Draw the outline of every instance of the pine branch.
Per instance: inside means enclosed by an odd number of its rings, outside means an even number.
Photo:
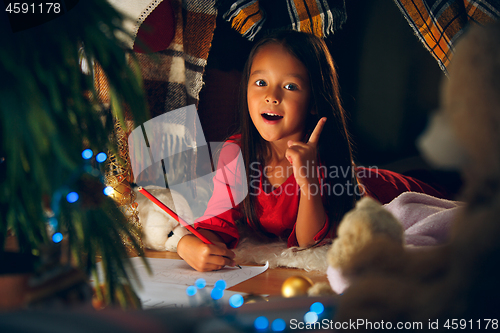
[[[90,273],[96,271],[96,255],[101,255],[106,275],[106,285],[110,303],[118,301],[124,306],[127,299],[137,304],[137,297],[133,294],[127,298],[130,269],[126,248],[120,240],[120,233],[131,234],[125,217],[110,198],[98,199],[95,205],[70,204],[63,199],[69,191],[78,191],[94,198],[100,195],[86,187],[90,176],[84,169],[81,153],[84,148],[90,148],[94,151],[118,151],[110,136],[113,128],[110,115],[104,123],[92,76],[82,73],[80,66],[82,45],[84,49],[83,58],[93,67],[94,62],[98,62],[107,77],[112,94],[113,115],[123,123],[125,104],[137,124],[147,121],[148,115],[141,81],[131,56],[117,36],[127,33],[122,28],[123,18],[104,0],[85,0],[59,18],[34,28],[12,34],[6,22],[0,22],[0,66],[2,73],[0,84],[0,157],[5,156],[5,166],[0,167],[0,179],[4,180],[0,189],[0,251],[2,251],[8,228],[14,231],[22,251],[35,253],[43,245],[51,242],[47,226],[47,213],[57,207],[55,214],[62,232],[67,233],[72,261]],[[135,241],[132,247],[140,253],[139,245]]]

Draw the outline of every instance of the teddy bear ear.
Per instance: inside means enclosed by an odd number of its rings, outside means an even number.
[[[373,208],[378,208],[383,206],[379,203],[379,202],[372,198],[368,196],[366,196],[361,199],[362,200],[357,201],[356,205],[356,209],[362,209],[370,207]]]
[[[427,162],[438,168],[449,169],[460,169],[467,164],[467,154],[459,142],[452,127],[451,121],[442,109],[434,113],[431,118],[427,127],[417,140],[416,144],[419,150],[423,155]]]

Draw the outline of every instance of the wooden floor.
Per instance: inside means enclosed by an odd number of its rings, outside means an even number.
[[[314,283],[321,282],[328,282],[326,275],[317,271],[307,272],[303,270],[290,268],[270,268],[263,273],[241,283],[228,289],[229,290],[251,294],[276,296],[281,295],[281,288],[283,283],[288,277],[295,276],[308,276]],[[149,250],[145,250],[146,257],[155,258],[160,258],[177,259],[182,260],[176,253],[164,251],[164,252]]]

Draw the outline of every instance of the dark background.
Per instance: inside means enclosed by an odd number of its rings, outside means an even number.
[[[349,128],[355,143],[355,160],[359,165],[384,167],[399,172],[428,167],[422,160],[415,146],[415,140],[425,127],[429,115],[438,105],[439,85],[445,76],[434,59],[417,38],[394,2],[390,0],[347,0],[346,4],[347,20],[342,29],[329,36],[326,40],[337,66],[344,108],[350,117]],[[205,74],[205,85],[200,94],[199,115],[208,141],[222,141],[237,127],[236,118],[239,80],[241,71],[252,44],[231,29],[229,23],[218,18],[217,24]]]

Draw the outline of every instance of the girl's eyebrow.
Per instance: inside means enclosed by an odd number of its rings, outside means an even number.
[[[263,74],[267,71],[261,70],[256,70],[252,72],[251,71],[250,76],[251,76],[259,74]]]
[[[297,78],[303,81],[306,81],[306,79],[301,75],[297,73],[289,73],[285,75],[288,77],[288,76]],[[262,74],[264,74],[267,72],[264,70],[256,70],[252,72],[251,71],[250,76]]]

